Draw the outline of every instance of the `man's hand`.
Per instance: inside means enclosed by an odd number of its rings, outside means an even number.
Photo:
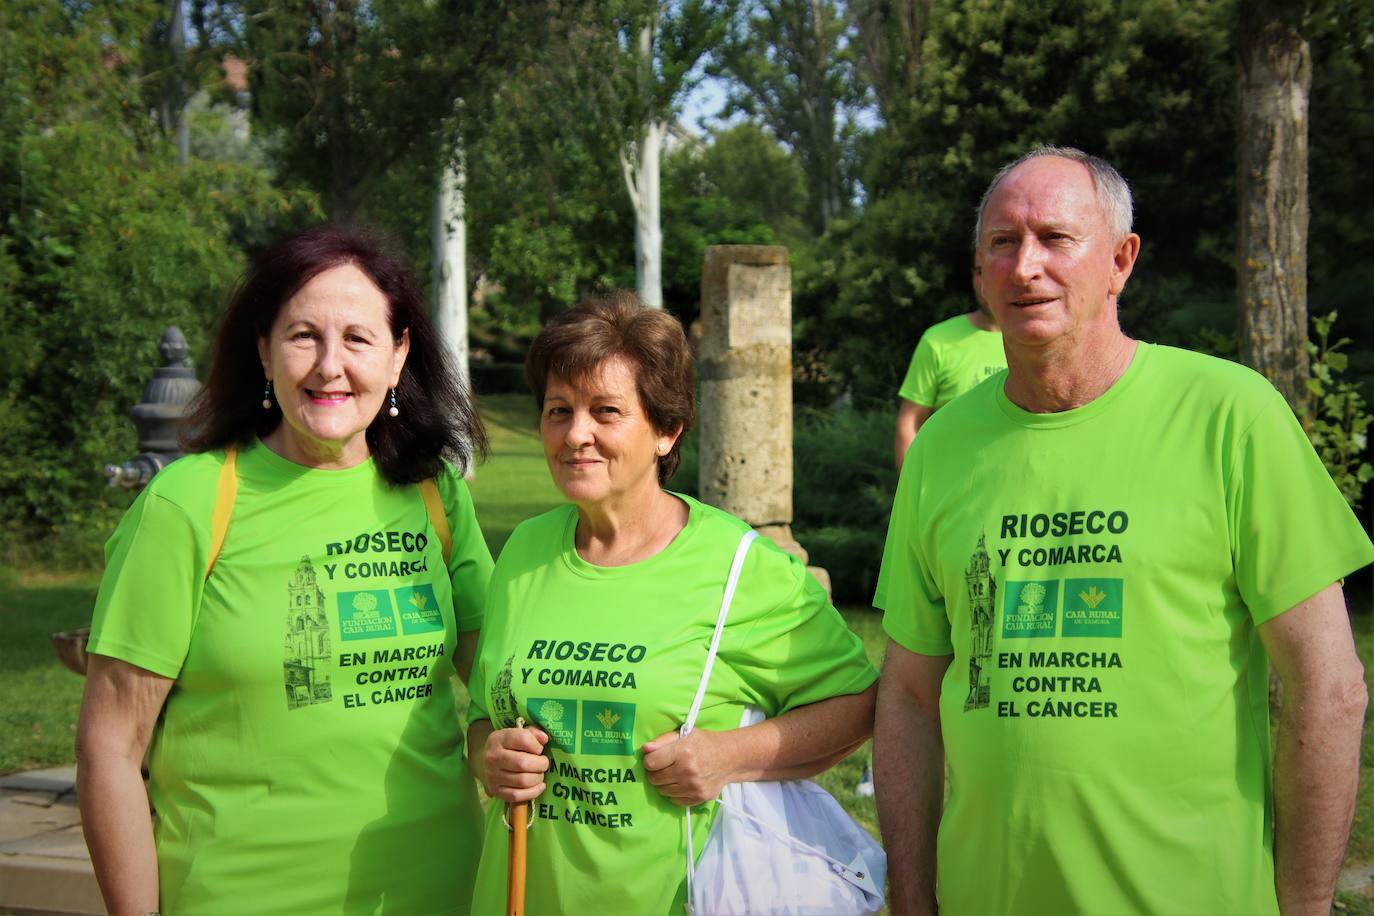
[[[1363,719],[1368,697],[1363,668],[1357,656],[1341,587],[1336,583],[1257,628],[1283,689],[1274,774],[1276,887],[1280,911],[1285,914],[1329,914],[1352,820],[1357,789]]]

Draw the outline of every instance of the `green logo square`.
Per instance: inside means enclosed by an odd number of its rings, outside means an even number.
[[[627,756],[634,754],[633,731],[636,706],[631,703],[604,701],[582,701],[582,733],[581,750],[582,754]]]
[[[1065,590],[1063,636],[1068,637],[1121,637],[1124,594],[1124,580],[1119,578],[1064,579]]]
[[[1009,580],[1005,583],[1004,594],[1002,638],[1017,638],[1054,637],[1056,633],[1059,589],[1059,580],[1020,581]]]
[[[396,605],[400,612],[402,630],[406,635],[444,631],[444,625],[442,613],[432,587],[428,584],[402,587],[395,590]]]
[[[338,592],[337,599],[341,636],[343,640],[370,639],[395,636],[397,632],[396,623],[390,593],[385,590]]]
[[[571,753],[576,753],[577,719],[576,701],[569,699],[541,698],[530,698],[525,704],[533,722],[550,735],[549,747]]]

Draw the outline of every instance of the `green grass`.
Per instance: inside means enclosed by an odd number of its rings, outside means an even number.
[[[516,525],[525,519],[548,510],[562,502],[562,497],[550,479],[537,433],[538,417],[532,398],[526,395],[494,395],[481,398],[479,409],[490,436],[491,450],[488,462],[476,468],[470,483],[478,519],[491,552],[496,556]]]
[[[0,631],[5,634],[0,643],[0,720],[0,774],[69,763],[74,759],[73,740],[84,681],[57,662],[48,634],[87,625],[94,602],[97,579],[90,575],[68,579],[28,579],[22,582],[14,575],[0,572]]]
[[[855,791],[865,766],[871,764],[871,742],[866,742],[862,748],[816,779],[852,816],[876,837],[878,833],[875,803],[873,797],[859,797]],[[841,608],[841,612],[849,626],[862,639],[866,651],[873,664],[880,668],[887,636],[881,630],[881,614],[870,607],[846,606]]]

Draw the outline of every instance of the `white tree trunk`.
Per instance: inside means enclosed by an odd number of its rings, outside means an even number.
[[[621,162],[627,188],[635,214],[635,242],[636,292],[646,307],[663,308],[662,279],[661,179],[660,167],[662,150],[668,127],[667,123],[655,119],[642,126],[640,139],[635,146],[633,161],[628,154],[622,153]]]
[[[442,171],[436,195],[433,220],[434,318],[437,331],[448,355],[464,386],[469,384],[466,255],[465,188],[466,181],[461,140],[455,140],[455,148]]]
[[[187,116],[189,97],[185,71],[185,59],[186,55],[185,40],[184,13],[181,0],[173,0],[169,40],[174,64],[174,85],[171,116],[174,127],[178,164],[185,166],[189,161],[189,128]]]
[[[640,27],[636,42],[638,78],[644,120],[632,152],[621,149],[620,160],[628,193],[635,213],[635,245],[636,291],[643,305],[654,308],[663,308],[661,255],[662,241],[660,195],[660,166],[662,149],[669,124],[655,115],[652,106],[654,75],[653,63],[659,12],[656,7],[654,12]]]

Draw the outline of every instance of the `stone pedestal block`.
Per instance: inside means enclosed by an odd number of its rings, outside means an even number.
[[[792,537],[792,450],[791,275],[787,249],[780,246],[727,245],[707,247],[702,278],[699,365],[701,387],[699,492],[703,500],[741,518],[806,563],[807,553]],[[821,570],[818,575],[828,586],[828,577]]]

